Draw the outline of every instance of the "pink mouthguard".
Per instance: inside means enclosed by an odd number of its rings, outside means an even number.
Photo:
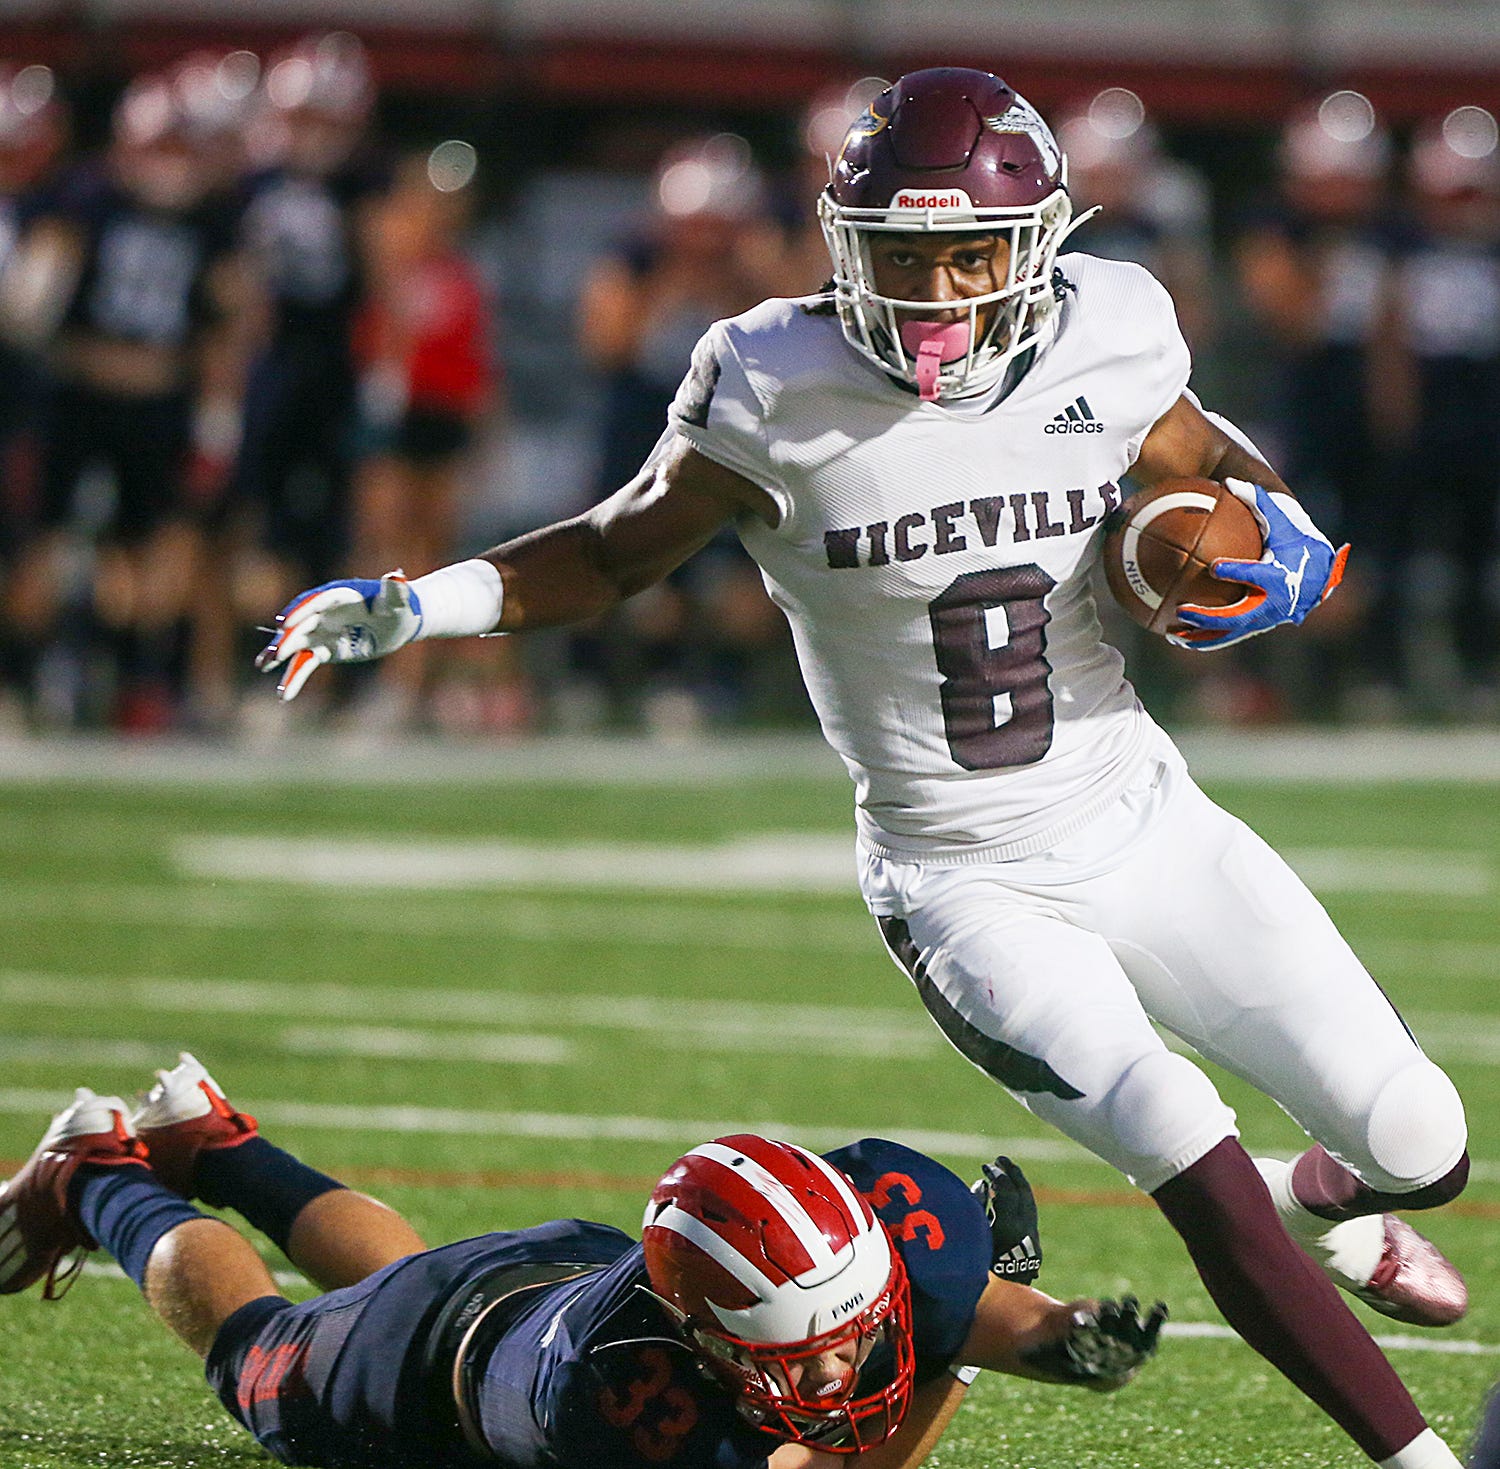
[[[944,323],[917,321],[907,321],[900,326],[900,335],[903,347],[915,357],[915,374],[920,400],[933,402],[937,397],[937,381],[941,365],[967,355],[970,343],[970,325],[964,321]]]

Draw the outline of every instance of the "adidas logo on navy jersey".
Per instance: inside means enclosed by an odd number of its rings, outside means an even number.
[[[1104,425],[1096,419],[1085,398],[1081,395],[1061,413],[1057,413],[1044,428],[1044,432],[1049,434],[1104,433]]]

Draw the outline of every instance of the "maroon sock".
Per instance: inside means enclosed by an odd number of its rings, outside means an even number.
[[[1291,1180],[1292,1194],[1311,1213],[1333,1222],[1396,1210],[1420,1210],[1439,1206],[1457,1197],[1467,1182],[1470,1164],[1467,1151],[1451,1170],[1440,1179],[1408,1193],[1381,1192],[1369,1187],[1336,1160],[1320,1145],[1314,1145],[1294,1162]]]
[[[1227,1139],[1152,1195],[1185,1244],[1212,1299],[1237,1333],[1340,1425],[1371,1459],[1382,1461],[1407,1446],[1427,1425],[1392,1367],[1341,1298],[1336,1288],[1286,1234],[1258,1170],[1235,1138]]]

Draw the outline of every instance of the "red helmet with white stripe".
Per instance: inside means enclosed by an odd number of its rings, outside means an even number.
[[[849,1179],[821,1158],[798,1147],[752,1135],[736,1135],[700,1145],[679,1159],[658,1183],[647,1207],[642,1230],[651,1289],[671,1309],[689,1343],[709,1369],[735,1393],[741,1415],[771,1434],[828,1451],[856,1453],[886,1439],[898,1428],[909,1404],[914,1366],[908,1284],[904,1268],[883,1227]]]

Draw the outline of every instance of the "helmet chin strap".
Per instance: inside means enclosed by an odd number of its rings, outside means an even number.
[[[965,321],[943,323],[919,321],[908,321],[901,324],[899,331],[903,348],[915,357],[915,377],[921,401],[934,401],[938,396],[937,385],[941,364],[962,358],[969,352],[971,343],[971,326]]]

